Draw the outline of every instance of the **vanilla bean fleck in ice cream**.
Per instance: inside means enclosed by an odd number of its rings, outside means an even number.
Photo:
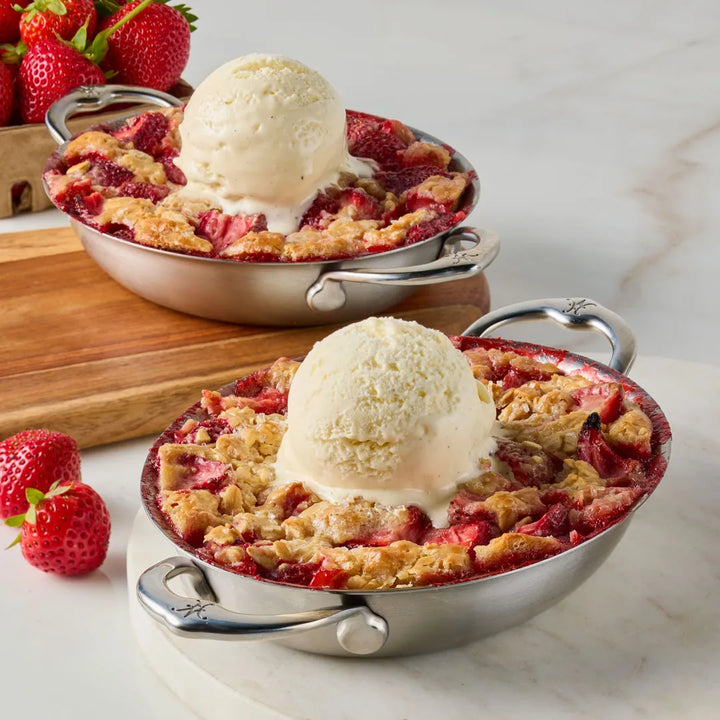
[[[496,448],[491,434],[496,418],[495,405],[486,387],[475,379],[467,360],[445,335],[414,322],[375,317],[345,327],[316,343],[299,368],[293,380],[288,398],[287,430],[280,447],[275,468],[277,483],[302,482],[324,499],[337,501],[356,494],[386,505],[416,504],[442,525],[448,500],[461,482],[478,475],[479,462]]]
[[[345,109],[333,87],[318,73],[297,61],[278,55],[253,54],[230,61],[213,72],[199,85],[188,102],[180,129],[182,146],[176,162],[187,178],[187,184],[180,192],[187,197],[206,200],[221,207],[228,215],[264,213],[270,231],[287,234],[297,230],[300,220],[319,190],[337,182],[341,171],[368,178],[373,171],[369,164],[351,156],[347,146]]]

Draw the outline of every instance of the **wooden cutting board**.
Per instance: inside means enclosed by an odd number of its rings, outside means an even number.
[[[303,356],[315,342],[339,326],[300,328],[274,328],[236,325],[205,320],[167,309],[135,296],[112,280],[91,260],[70,228],[55,229],[0,235],[0,439],[30,427],[47,427],[72,434],[82,448],[159,432],[199,398],[201,388],[218,388],[250,371],[268,365],[279,356]],[[469,279],[422,288],[409,299],[385,313],[416,321],[450,334],[459,334],[489,307],[489,289],[484,275]]]

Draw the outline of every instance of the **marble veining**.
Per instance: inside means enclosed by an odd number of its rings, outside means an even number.
[[[625,273],[620,282],[621,291],[625,292],[633,282],[652,270],[658,263],[679,250],[687,238],[703,229],[697,218],[688,216],[681,202],[684,187],[694,180],[694,176],[703,170],[703,165],[700,161],[689,159],[687,154],[696,149],[700,149],[709,137],[720,131],[720,121],[697,132],[676,144],[665,153],[662,162],[649,173],[644,183],[637,187],[634,191],[657,222],[658,228],[667,241],[664,246],[655,248],[645,256],[637,260]]]

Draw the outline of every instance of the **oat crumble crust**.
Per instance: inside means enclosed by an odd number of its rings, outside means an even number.
[[[358,590],[372,590],[429,585],[490,575],[550,557],[593,536],[623,517],[653,483],[639,459],[649,453],[653,425],[642,409],[627,398],[618,384],[594,382],[580,375],[565,375],[554,365],[509,352],[474,347],[464,353],[476,376],[488,386],[496,400],[498,449],[493,467],[488,459],[480,464],[476,477],[460,485],[448,508],[448,527],[435,529],[421,510],[412,506],[386,507],[359,497],[337,502],[325,501],[298,483],[274,487],[273,463],[286,427],[284,411],[288,391],[299,363],[284,357],[227,396],[204,390],[202,400],[207,420],[190,419],[158,451],[158,503],[172,530],[196,548],[201,557],[235,572],[297,584]],[[601,415],[607,420],[594,426],[591,420]]]

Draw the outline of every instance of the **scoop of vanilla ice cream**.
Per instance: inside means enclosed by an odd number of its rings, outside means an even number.
[[[342,328],[316,343],[298,369],[289,391],[287,429],[279,449],[275,468],[277,482],[302,481],[322,498],[335,501],[355,494],[388,505],[417,504],[438,524],[444,524],[444,508],[460,482],[479,474],[479,461],[496,447],[491,435],[496,416],[494,402],[484,385],[476,381],[466,360],[445,335],[414,322],[374,317]]]
[[[297,230],[301,218],[319,190],[337,181],[340,173],[346,171],[359,176],[372,176],[372,167],[348,154],[345,109],[334,89],[319,73],[292,59],[278,55],[252,54],[228,62],[209,75],[196,89],[188,102],[180,128],[181,150],[176,162],[187,178],[187,185],[179,192],[189,198],[208,200],[230,214],[265,213],[269,230],[286,234]]]

